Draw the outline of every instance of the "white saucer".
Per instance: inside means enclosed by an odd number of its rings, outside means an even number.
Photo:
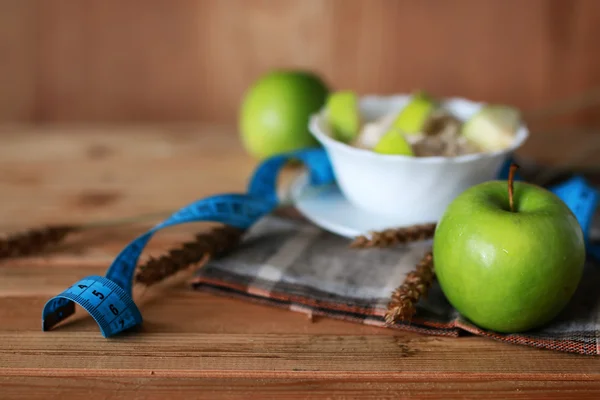
[[[413,224],[404,218],[394,220],[389,217],[370,213],[354,206],[343,195],[336,184],[318,187],[311,187],[307,173],[303,173],[291,184],[288,195],[296,208],[303,216],[321,228],[338,235],[351,238],[361,235],[367,235],[372,231],[379,231],[388,228],[395,228]]]

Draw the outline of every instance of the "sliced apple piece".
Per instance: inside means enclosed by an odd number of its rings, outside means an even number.
[[[505,149],[513,143],[518,128],[521,122],[520,112],[516,109],[505,105],[486,105],[462,125],[461,133],[466,139],[475,144],[484,151],[496,151]]]
[[[412,95],[408,104],[400,111],[393,124],[394,128],[398,129],[406,134],[417,134],[422,132],[424,126],[430,115],[437,107],[437,102],[426,93],[421,91]]]
[[[411,146],[404,136],[402,132],[396,129],[392,128],[384,135],[373,149],[374,152],[381,154],[386,154],[401,155],[414,156],[413,151]]]
[[[393,122],[396,117],[396,113],[389,113],[373,121],[364,123],[356,139],[352,144],[357,147],[372,150],[375,146],[388,131],[390,129]]]
[[[356,93],[349,91],[338,91],[330,94],[326,104],[326,115],[329,123],[332,129],[332,133],[335,139],[347,143],[351,142],[358,136],[360,128],[361,122],[358,106],[358,99]]]

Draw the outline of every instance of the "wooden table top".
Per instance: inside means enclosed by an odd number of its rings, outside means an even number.
[[[103,275],[113,258],[127,243],[150,226],[151,221],[118,228],[95,230],[75,236],[55,250],[44,255],[0,262],[0,399],[46,399],[76,396],[98,399],[260,398],[265,399],[310,398],[396,398],[410,395],[429,398],[522,398],[531,395],[543,398],[600,398],[600,358],[540,350],[473,337],[451,338],[430,337],[323,318],[310,321],[302,314],[192,291],[186,283],[186,274],[149,290],[135,289],[135,298],[146,320],[138,331],[105,340],[93,320],[84,313],[79,313],[74,321],[49,332],[41,332],[41,312],[45,302],[79,279],[90,274]],[[122,128],[106,127],[69,128],[7,127],[0,129],[0,232],[10,232],[49,223],[90,222],[175,209],[195,199],[214,193],[241,190],[256,163],[244,154],[235,136],[227,128],[210,126]],[[159,254],[173,244],[189,238],[201,226],[189,225],[160,232],[151,242],[145,255]]]

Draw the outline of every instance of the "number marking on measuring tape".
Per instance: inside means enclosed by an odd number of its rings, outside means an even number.
[[[333,170],[326,153],[323,149],[309,149],[269,158],[259,165],[249,182],[247,194],[224,194],[212,196],[195,202],[180,209],[168,218],[134,240],[119,253],[109,268],[105,277],[91,276],[82,279],[46,303],[42,313],[42,330],[48,331],[75,312],[75,304],[78,304],[90,314],[98,324],[103,337],[110,337],[142,323],[142,315],[132,299],[133,276],[140,256],[146,245],[157,231],[172,226],[187,223],[204,221],[218,222],[243,229],[247,229],[264,216],[271,212],[278,204],[276,183],[280,171],[289,160],[300,160],[308,168],[311,185],[327,185],[335,182]],[[586,233],[598,201],[598,193],[581,179],[576,179],[552,189],[573,211]],[[600,259],[600,250],[597,255]]]
[[[247,229],[261,218],[272,211],[278,204],[276,183],[279,173],[289,160],[301,160],[307,166],[312,184],[319,185],[334,183],[333,172],[324,149],[310,149],[273,157],[265,161],[258,167],[249,183],[247,194],[221,194],[202,199],[180,209],[168,218],[134,240],[119,253],[109,268],[105,277],[91,276],[84,278],[47,302],[42,313],[42,330],[47,331],[74,313],[76,303],[87,311],[98,324],[103,337],[109,337],[142,323],[142,315],[132,299],[132,290],[134,273],[140,256],[146,245],[157,231],[172,226],[187,223],[204,221],[217,222],[243,229]]]
[[[108,337],[139,324],[142,319],[140,312],[130,296],[120,287],[115,283],[105,278],[98,276],[89,276],[79,281],[58,295],[48,309],[48,313],[44,319],[44,330],[48,330],[54,325],[75,312],[74,302],[78,304],[88,311],[98,324],[104,337]]]

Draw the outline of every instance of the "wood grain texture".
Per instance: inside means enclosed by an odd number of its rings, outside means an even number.
[[[31,121],[35,119],[37,70],[36,72],[38,46],[36,26],[37,22],[36,0],[3,0],[0,4],[0,121]]]
[[[40,312],[48,299],[85,275],[102,275],[116,254],[130,241],[155,222],[151,219],[125,227],[103,228],[74,235],[57,248],[38,256],[0,262],[0,399],[60,399],[93,395],[98,398],[124,399],[201,398],[211,399],[258,398],[272,399],[421,398],[598,398],[600,394],[600,359],[506,344],[478,337],[445,338],[420,335],[319,317],[311,322],[302,314],[194,291],[187,285],[191,270],[150,289],[134,288],[134,297],[144,316],[144,325],[137,330],[107,340],[102,338],[94,321],[79,309],[74,319],[49,332],[40,332]],[[131,126],[127,127],[1,127],[0,133],[0,231],[7,232],[51,222],[79,222],[127,216],[175,208],[194,199],[217,192],[242,190],[255,162],[245,156],[235,136],[227,133],[229,128],[218,125]],[[159,254],[174,244],[187,240],[203,225],[189,224],[159,232],[141,258]],[[295,173],[290,169],[282,181],[284,186]]]
[[[96,332],[91,332],[11,333],[0,334],[2,344],[3,374],[27,375],[44,371],[46,375],[116,375],[120,374],[139,375],[146,371],[168,376],[256,376],[274,377],[302,372],[307,376],[340,377],[354,375],[390,377],[402,374],[414,377],[435,374],[440,378],[457,378],[458,374],[472,375],[463,379],[490,378],[600,381],[600,360],[596,357],[561,354],[512,346],[493,346],[484,338],[456,339],[444,339],[406,335],[306,334],[288,333],[251,335],[246,333],[219,335],[212,333],[155,333],[148,327],[141,332],[132,333],[108,340],[101,339]],[[522,357],[528,355],[529,368],[525,370]],[[36,364],[35,372],[29,369]]]
[[[529,110],[600,84],[600,54],[597,50],[597,39],[600,35],[600,2],[593,0],[515,0],[493,1],[467,0],[302,0],[106,0],[101,2],[72,0],[9,0],[0,2],[2,62],[0,66],[3,99],[0,103],[0,119],[7,121],[180,121],[234,121],[244,91],[258,76],[273,68],[304,68],[318,71],[334,89],[355,88],[360,94],[403,92],[422,87],[441,96],[462,96],[478,100],[510,103]],[[562,119],[556,122],[598,127],[600,118],[597,107]]]
[[[370,399],[389,400],[401,398],[452,399],[519,399],[528,398],[551,399],[583,399],[596,400],[598,395],[598,386],[596,382],[573,382],[559,381],[547,382],[525,381],[499,381],[492,379],[483,379],[448,382],[433,377],[424,381],[416,380],[408,382],[384,377],[373,379],[367,386],[360,377],[350,377],[343,379],[317,379],[308,377],[282,378],[278,379],[245,377],[227,378],[220,377],[199,379],[195,378],[169,377],[162,377],[150,374],[144,377],[62,377],[58,388],[56,377],[0,377],[0,384],[9,399],[45,399],[58,397],[61,393],[72,396],[84,396],[90,393],[90,387],[103,387],[93,393],[106,398],[143,399],[205,399],[209,400],[258,398],[268,400],[295,399]],[[25,387],[28,391],[27,397],[21,396]]]

